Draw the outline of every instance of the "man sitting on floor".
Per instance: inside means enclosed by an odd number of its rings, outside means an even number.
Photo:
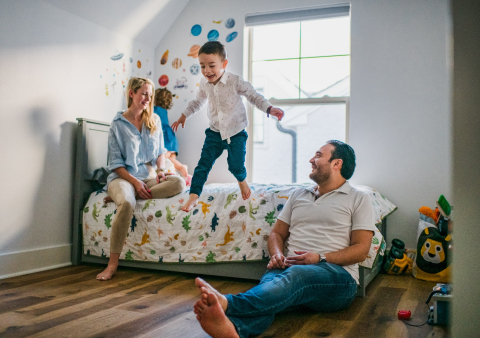
[[[340,141],[332,140],[319,149],[311,160],[312,171],[309,176],[317,185],[310,188],[299,188],[293,192],[278,218],[268,240],[268,247],[271,258],[267,266],[268,270],[261,279],[260,284],[244,293],[223,295],[202,279],[197,278],[195,282],[201,293],[201,298],[194,306],[194,312],[203,329],[214,338],[243,337],[260,334],[267,329],[274,319],[275,314],[291,306],[303,305],[316,311],[333,311],[343,309],[350,305],[356,296],[358,279],[358,263],[366,259],[375,228],[374,209],[369,195],[350,186],[347,181],[352,176],[355,169],[355,153],[350,146]]]

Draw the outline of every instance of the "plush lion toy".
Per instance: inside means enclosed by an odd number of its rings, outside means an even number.
[[[417,244],[417,254],[413,271],[413,275],[418,279],[446,283],[450,282],[450,259],[449,259],[452,246],[451,235],[442,236],[436,227],[427,227],[422,232],[419,237]]]

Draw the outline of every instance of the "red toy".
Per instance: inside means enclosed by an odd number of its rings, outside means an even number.
[[[404,320],[409,319],[411,315],[411,311],[405,310],[400,310],[398,313],[398,318],[402,320]]]

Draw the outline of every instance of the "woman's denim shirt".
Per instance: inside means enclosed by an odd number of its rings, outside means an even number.
[[[113,170],[123,166],[131,175],[140,180],[148,179],[149,173],[146,163],[150,163],[156,169],[156,161],[159,156],[167,152],[167,150],[164,146],[164,142],[161,121],[157,114],[152,114],[156,121],[156,131],[152,134],[143,124],[141,132],[130,122],[121,115],[125,112],[121,111],[114,117],[110,127],[108,139],[108,150],[109,168],[113,172],[108,176],[106,189],[112,180],[119,177]]]

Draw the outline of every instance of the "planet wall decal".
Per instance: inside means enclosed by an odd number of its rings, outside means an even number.
[[[174,69],[177,69],[181,67],[182,63],[181,59],[177,58],[176,58],[172,61],[172,65]]]
[[[117,54],[110,57],[110,59],[116,61],[122,59],[124,55],[124,53],[117,53]]]
[[[225,25],[227,29],[230,29],[234,27],[235,25],[235,20],[232,18],[230,18],[226,20]]]
[[[169,80],[168,76],[166,75],[162,75],[160,76],[158,81],[160,86],[163,87],[164,87],[168,84]]]
[[[192,58],[197,58],[198,56],[198,54],[200,47],[199,45],[193,45],[190,49],[190,51],[187,56],[194,57]]]
[[[202,28],[200,25],[196,24],[191,28],[191,33],[193,36],[197,36],[201,34]]]
[[[166,64],[168,60],[169,50],[167,49],[162,56],[161,61],[160,59],[160,64],[162,65]]]
[[[200,66],[198,64],[194,64],[190,67],[190,71],[192,75],[196,75],[198,74],[200,70]]]
[[[208,33],[207,37],[209,41],[217,41],[219,37],[219,32],[216,30],[212,30]]]
[[[226,41],[227,43],[232,41],[237,37],[238,33],[237,32],[234,32],[230,33],[228,36],[227,34]]]
[[[142,65],[141,61],[139,59],[137,62],[137,67],[140,69]]]

